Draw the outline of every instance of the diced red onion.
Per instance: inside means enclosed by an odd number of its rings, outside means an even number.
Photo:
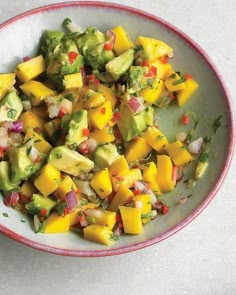
[[[26,56],[24,57],[23,58],[24,63],[25,62],[31,60],[31,57],[27,56]]]
[[[39,153],[37,149],[32,145],[30,148],[29,155],[30,160],[33,162],[35,162],[39,155]]]
[[[60,109],[61,108],[57,105],[51,104],[53,105],[49,105],[48,108],[49,118],[54,118],[58,116]]]
[[[143,105],[137,97],[133,96],[130,96],[132,97],[128,100],[128,104],[133,113],[136,114],[142,111],[143,109]]]
[[[188,146],[189,153],[190,152],[194,154],[196,154],[200,153],[202,146],[203,142],[203,138],[201,137],[200,137],[199,138],[191,142]]]
[[[112,44],[113,47],[116,39],[116,35],[113,31],[109,30],[106,32],[106,35],[108,38],[109,43]]]
[[[181,132],[176,135],[176,140],[178,140],[182,142],[184,142],[187,137],[187,133],[185,132]]]
[[[187,200],[187,198],[185,197],[181,197],[179,200],[180,205],[181,204],[184,204]]]
[[[80,220],[80,225],[83,227],[85,227],[89,225],[89,223],[84,215],[83,216],[84,218]]]
[[[98,145],[97,141],[95,139],[91,138],[90,137],[87,141],[87,147],[89,152],[92,153],[95,151]]]
[[[0,137],[0,147],[4,149],[5,149],[9,146],[8,137]]]
[[[10,196],[9,197],[9,203],[13,206],[17,205],[19,200],[19,194],[16,192],[12,192]]]
[[[23,130],[23,122],[19,121],[14,121],[16,122],[12,122],[12,127],[8,129],[11,131],[17,133],[21,133]]]
[[[183,173],[183,166],[179,166],[177,167],[177,171],[176,180],[177,182],[182,180],[184,174]]]
[[[88,81],[87,80],[87,76],[86,71],[84,65],[80,70],[81,75],[82,77],[83,85],[87,85]]]
[[[159,201],[157,201],[153,204],[152,204],[154,208],[158,210],[162,208],[163,204],[163,202]]]
[[[66,202],[70,212],[74,209],[77,204],[77,199],[76,194],[74,190],[72,190],[66,194],[65,197]]]
[[[60,105],[60,109],[61,108],[65,109],[68,113],[72,113],[72,103],[71,101],[67,99],[63,99],[60,103],[59,107]]]
[[[2,132],[6,134],[3,136],[7,135],[7,131],[13,127],[13,122],[11,121],[6,121],[4,122],[3,122],[1,127],[0,128],[1,132],[0,130],[0,136],[1,138],[1,134]],[[7,129],[5,130],[1,130],[1,128]]]
[[[117,226],[114,231],[114,234],[118,236],[120,236],[122,233],[122,228],[118,226]]]
[[[154,204],[156,201],[156,196],[151,189],[146,186],[143,182],[137,181],[136,183],[135,181],[134,188],[135,190],[139,190],[143,193],[151,195],[150,196],[150,200],[151,204]]]

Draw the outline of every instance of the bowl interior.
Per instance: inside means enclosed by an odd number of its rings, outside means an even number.
[[[42,31],[47,29],[60,30],[62,21],[67,17],[72,18],[84,28],[91,26],[95,26],[104,31],[121,24],[124,26],[133,40],[139,35],[148,36],[162,40],[169,44],[173,47],[175,56],[171,62],[176,70],[186,73],[191,73],[200,85],[199,90],[182,109],[174,106],[159,111],[160,121],[159,127],[166,134],[170,141],[174,140],[177,132],[189,130],[190,126],[184,127],[179,124],[179,117],[186,112],[191,112],[198,124],[195,134],[203,137],[212,136],[210,147],[210,164],[206,177],[199,181],[191,191],[187,190],[185,183],[179,183],[175,191],[164,197],[167,203],[171,206],[169,214],[157,218],[152,222],[144,226],[143,234],[136,236],[124,236],[114,246],[109,248],[93,243],[84,240],[73,233],[56,235],[35,234],[28,219],[16,211],[4,206],[0,197],[0,231],[17,240],[33,247],[55,253],[79,256],[92,256],[111,255],[130,251],[150,245],[163,239],[180,229],[196,216],[209,202],[213,198],[225,175],[229,164],[233,146],[233,132],[232,115],[230,109],[230,103],[219,76],[205,54],[186,36],[161,20],[153,16],[138,10],[112,4],[108,4],[84,2],[61,4],[49,6],[26,13],[0,26],[0,40],[4,40],[0,45],[1,59],[0,66],[1,72],[9,72],[13,70],[16,64],[20,62],[24,56],[32,56],[36,54]],[[214,133],[212,125],[214,120],[221,115],[222,126]],[[188,196],[189,194],[193,195],[184,205],[177,205],[179,198]],[[190,170],[186,171],[185,180],[189,177]],[[2,213],[8,213],[8,218],[4,217]]]

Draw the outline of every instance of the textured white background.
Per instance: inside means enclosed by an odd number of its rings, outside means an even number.
[[[236,156],[234,160],[224,183],[214,199],[201,215],[185,228],[165,241],[145,249],[136,252],[113,257],[86,259],[57,256],[37,251],[22,245],[4,236],[0,235],[0,295],[24,294],[41,295],[79,294],[83,295],[104,294],[123,294],[128,295],[150,294],[173,295],[236,295],[236,194],[235,190],[236,180]],[[167,21],[172,23],[191,37],[209,54],[219,70],[223,74],[236,106],[236,37],[235,33],[236,23],[236,0],[225,1],[221,0],[197,0],[193,1],[185,0],[148,0],[144,1],[136,0],[119,1],[115,0],[114,3],[121,3],[141,9],[161,17]],[[40,0],[0,0],[0,23],[26,10],[51,3],[64,1]]]

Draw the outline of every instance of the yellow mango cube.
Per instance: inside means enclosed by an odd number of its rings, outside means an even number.
[[[100,170],[95,173],[91,181],[90,180],[90,184],[99,196],[101,199],[105,198],[111,194],[112,190],[112,185],[110,176],[108,168],[107,168]]]
[[[177,73],[173,71],[168,78],[165,79],[165,86],[169,92],[174,92],[182,90],[186,88],[185,82],[184,84],[185,79],[181,78]]]
[[[152,147],[141,137],[137,137],[139,138],[136,138],[130,142],[128,144],[125,151],[125,157],[128,163],[131,163],[136,161],[140,159],[144,159],[152,150]]]
[[[175,181],[172,179],[173,165],[170,157],[166,155],[158,155],[157,158],[157,175],[156,179],[158,186],[160,189],[162,193],[163,193],[171,191],[175,188]]]
[[[25,95],[29,97],[33,106],[36,106],[40,104],[44,101],[44,99],[50,96],[54,96],[56,93],[55,91],[49,88],[39,81],[32,80],[30,81],[29,81],[20,86],[21,89]]]
[[[48,137],[50,138],[54,135],[56,131],[60,129],[60,124],[61,120],[59,118],[55,118],[57,119],[54,119],[48,122],[44,125],[45,129],[45,131]]]
[[[177,101],[179,106],[182,107],[188,100],[198,88],[199,86],[197,82],[193,79],[188,79],[184,82],[185,84],[185,89],[181,90],[177,92]]]
[[[33,194],[37,192],[37,190],[33,184],[34,183],[32,183],[29,181],[24,181],[21,186],[19,192],[21,195],[26,196],[31,198]]]
[[[116,97],[115,92],[113,89],[106,86],[100,83],[99,84],[97,88],[97,91],[103,95],[105,97],[106,101],[109,101],[111,105],[112,109],[113,110],[114,110],[116,105],[117,101]]]
[[[188,151],[186,147],[181,141],[178,140],[170,144],[168,144],[165,148],[165,150],[168,154],[176,166],[183,166],[190,162],[193,158],[191,154]]]
[[[86,218],[90,224],[99,224],[105,226],[106,226],[111,230],[113,229],[116,223],[116,213],[98,208],[94,208],[96,209],[87,209],[83,212],[85,212]]]
[[[152,182],[149,182],[148,185],[149,187],[156,196],[160,196],[162,193],[158,185],[156,180]]]
[[[124,179],[122,183],[125,185],[129,188],[133,188],[135,183],[136,182],[142,180],[142,174],[140,169],[136,168],[133,168],[129,170],[128,174],[124,176]]]
[[[116,212],[119,208],[120,205],[124,205],[133,197],[133,193],[125,184],[121,184],[117,192],[113,198],[111,202],[108,207],[108,210],[111,211]]]
[[[157,68],[157,77],[160,79],[165,80],[163,79],[167,78],[167,75],[170,70],[172,70],[172,68],[171,64],[167,63],[163,63],[160,59],[156,59],[152,61],[148,64],[151,66],[153,66]]]
[[[139,36],[136,40],[136,45],[140,45],[142,46],[145,53],[146,59],[150,61],[161,57],[172,53],[173,51],[173,49],[168,45],[162,41],[152,38],[145,37],[141,36]]]
[[[153,126],[147,128],[147,130],[141,134],[141,136],[147,143],[148,144],[159,153],[163,153],[164,152],[164,148],[168,143],[168,141],[166,137],[157,127]]]
[[[101,93],[95,92],[95,91],[91,89],[87,89],[87,92],[83,93],[86,94],[82,97],[83,103],[83,108],[89,110],[87,109],[92,109],[100,106],[104,103],[106,99],[105,98]]]
[[[0,74],[0,100],[2,99],[13,86],[15,83],[15,73],[7,73],[5,74]]]
[[[134,45],[132,41],[125,30],[122,26],[118,26],[114,28],[110,31],[114,32],[115,36],[116,36],[114,45],[114,49],[118,55],[122,54],[123,53],[129,49],[130,49],[134,47]]]
[[[128,234],[139,234],[142,232],[143,228],[141,218],[141,209],[139,208],[127,207],[123,206],[119,206],[120,214],[121,212],[121,217],[124,229],[124,232]]]
[[[102,105],[93,109],[89,109],[88,114],[89,123],[93,128],[102,129],[106,126],[111,119],[113,115],[111,105],[109,101],[105,101]]]
[[[149,162],[144,165],[143,172],[143,181],[147,183],[148,183],[152,182],[151,183],[156,181],[157,169],[156,164],[153,162]]]
[[[101,244],[110,246],[111,245],[115,243],[118,239],[118,237],[114,235],[114,233],[106,226],[105,226],[98,224],[90,224],[89,226],[85,227],[83,231],[84,233],[84,239],[95,242]]]
[[[67,193],[73,190],[76,192],[78,191],[78,189],[77,187],[70,176],[68,174],[60,183],[55,193],[58,198],[62,200],[64,200]]]
[[[48,154],[51,149],[53,148],[42,136],[35,132],[33,128],[29,127],[30,128],[27,128],[24,140],[24,142],[26,142],[32,138],[33,139],[35,148],[40,152],[47,154]]]
[[[141,209],[141,219],[142,223],[146,223],[150,221],[152,219],[150,218],[142,218],[142,215],[144,215],[148,213],[152,210],[152,208],[150,200],[151,199],[149,194],[140,194],[135,196],[134,196],[133,200],[134,204],[134,206]]]
[[[61,216],[56,212],[54,212],[46,219],[42,232],[46,234],[50,234],[65,233],[69,232],[70,226],[70,214],[64,215],[66,216]]]
[[[54,192],[57,189],[60,182],[60,171],[49,163],[47,163],[41,170],[39,176],[38,175],[34,181],[34,183],[35,187],[40,191],[42,195],[47,196]]]
[[[16,75],[21,82],[27,82],[37,77],[45,71],[46,69],[45,61],[42,55],[40,55],[38,56],[33,58],[20,64],[16,67]]]
[[[74,211],[70,213],[70,226],[74,225],[79,223],[79,212],[80,214],[81,210],[84,210],[88,208],[89,209],[94,209],[98,207],[98,204],[92,203],[87,203],[86,205],[80,206],[78,209],[77,207],[73,210]]]
[[[96,129],[91,132],[90,133],[89,137],[94,139],[99,144],[104,144],[109,143],[115,141],[115,137],[113,132],[113,128],[109,126],[105,126],[102,130]]]
[[[25,133],[28,127],[35,129],[36,128],[41,130],[45,130],[44,129],[45,120],[40,117],[32,112],[30,111],[26,111],[20,115],[19,120],[23,122],[23,130]]]
[[[117,191],[120,185],[124,180],[124,176],[127,176],[129,172],[129,167],[127,162],[124,156],[123,155],[121,156],[113,162],[109,168],[110,175],[111,177],[112,186],[115,192],[116,191]]]
[[[83,82],[81,73],[79,72],[80,73],[69,74],[64,76],[63,81],[64,88],[67,90],[69,89],[80,88],[83,86]]]
[[[157,104],[158,100],[161,98],[161,94],[162,94],[165,88],[165,86],[163,80],[157,78],[153,80],[153,82],[152,86],[148,86],[140,91],[139,94],[139,95],[143,97],[145,101],[146,101],[153,104]]]

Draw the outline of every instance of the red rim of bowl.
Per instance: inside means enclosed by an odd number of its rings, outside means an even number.
[[[221,174],[216,181],[214,187],[204,201],[186,218],[181,222],[155,238],[152,238],[146,241],[127,246],[123,246],[119,248],[100,250],[73,250],[63,249],[45,245],[26,238],[1,225],[0,226],[0,232],[13,239],[23,244],[39,250],[59,255],[83,257],[98,257],[109,256],[127,253],[147,247],[159,242],[171,236],[183,228],[198,216],[211,201],[219,189],[226,175],[230,165],[233,155],[235,140],[235,123],[230,96],[222,77],[209,57],[200,46],[195,43],[191,38],[171,24],[154,15],[135,8],[123,5],[106,2],[86,1],[75,1],[71,2],[67,2],[57,3],[33,9],[14,17],[0,25],[0,30],[14,22],[18,21],[28,16],[29,16],[47,11],[61,9],[68,7],[96,7],[121,11],[136,15],[155,22],[178,35],[181,38],[201,56],[211,69],[219,83],[225,98],[227,104],[229,120],[230,120],[230,134],[229,147],[226,160]]]

